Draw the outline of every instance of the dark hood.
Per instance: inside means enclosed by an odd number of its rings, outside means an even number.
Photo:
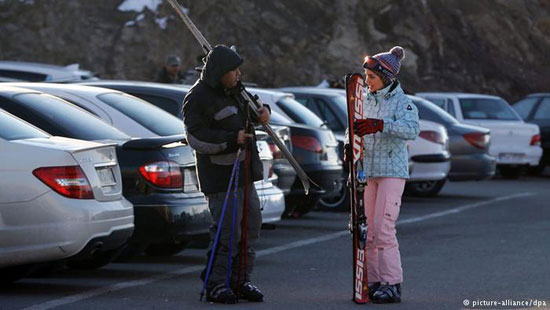
[[[222,87],[220,81],[221,77],[226,73],[239,67],[243,62],[242,57],[236,52],[224,45],[217,45],[210,51],[206,57],[206,63],[202,71],[200,79],[208,84],[211,88],[218,88]]]

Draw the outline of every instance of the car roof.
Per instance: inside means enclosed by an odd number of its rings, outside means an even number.
[[[542,92],[540,93],[533,93],[528,95],[527,97],[535,97],[550,96],[550,92]]]
[[[45,81],[56,82],[63,82],[83,80],[82,76],[87,76],[85,75],[93,76],[92,72],[85,70],[80,70],[78,64],[73,64],[66,66],[59,66],[50,64],[16,61],[0,61],[0,70],[9,70],[33,73],[46,75]]]
[[[117,80],[98,80],[96,81],[85,81],[78,84],[85,84],[85,85],[101,87],[101,85],[112,85],[132,87],[147,88],[154,88],[159,89],[159,88],[167,90],[178,91],[184,90],[187,91],[190,86],[186,85],[178,84],[167,84],[154,82],[144,81],[139,81]]]
[[[41,93],[38,91],[36,91],[24,88],[18,87],[4,83],[0,84],[0,94],[4,96],[11,96],[22,93]]]
[[[90,95],[97,95],[107,93],[122,93],[119,91],[106,88],[89,86],[77,84],[64,84],[48,83],[26,82],[18,82],[16,83],[5,83],[5,84],[14,86],[22,88],[38,88],[52,90],[66,91],[70,91],[89,94]]]
[[[339,95],[345,94],[345,89],[333,88],[323,88],[312,86],[305,86],[301,87],[287,87],[279,88],[280,91],[283,91],[295,93],[314,94],[330,96]]]
[[[494,95],[479,94],[475,93],[457,92],[419,92],[414,95],[421,96],[437,95],[442,96],[453,96],[459,98],[478,98],[497,99],[502,99],[501,97]]]

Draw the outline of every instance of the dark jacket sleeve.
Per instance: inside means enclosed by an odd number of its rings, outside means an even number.
[[[238,131],[231,131],[215,129],[211,127],[213,120],[208,115],[206,109],[202,108],[203,103],[196,100],[195,96],[192,95],[185,98],[183,110],[184,112],[184,123],[186,127],[187,135],[187,141],[192,148],[199,153],[204,154],[223,154],[236,152],[238,149],[237,138],[238,140]]]

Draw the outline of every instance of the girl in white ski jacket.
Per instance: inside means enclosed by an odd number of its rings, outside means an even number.
[[[409,176],[408,167],[408,154],[406,144],[407,140],[414,140],[419,133],[418,111],[412,102],[404,93],[396,77],[400,69],[401,61],[404,57],[404,50],[397,45],[388,52],[366,57],[364,64],[368,93],[363,103],[364,119],[355,122],[355,133],[364,138],[364,166],[367,182],[364,193],[365,211],[368,223],[367,242],[367,266],[369,293],[371,300],[375,303],[393,303],[401,301],[401,285],[403,278],[400,255],[396,234],[395,224],[400,211],[401,200],[406,180]]]

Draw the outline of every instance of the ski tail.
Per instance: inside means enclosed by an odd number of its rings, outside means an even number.
[[[367,231],[367,223],[364,206],[364,200],[363,195],[366,184],[366,177],[364,172],[362,160],[363,142],[362,138],[354,134],[354,121],[363,118],[363,76],[360,74],[348,74],[346,77],[346,90],[348,110],[348,143],[351,147],[348,148],[349,152],[346,156],[351,159],[349,162],[349,171],[350,209],[351,213],[350,228],[353,240],[353,301],[357,303],[366,303],[370,301],[369,298],[367,272],[367,255],[366,251]]]

